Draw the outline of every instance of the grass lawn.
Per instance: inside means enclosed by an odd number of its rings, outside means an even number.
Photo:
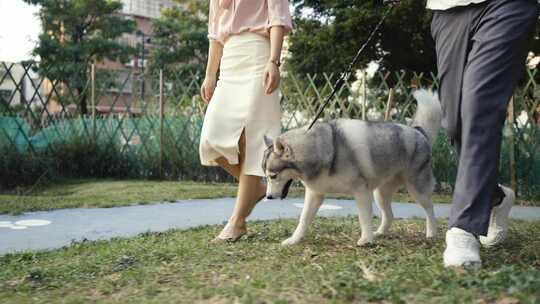
[[[68,208],[113,207],[160,202],[175,201],[181,199],[194,199],[228,197],[235,196],[236,186],[229,184],[210,184],[190,182],[132,180],[82,179],[80,180],[69,180],[31,189],[18,189],[18,193],[8,192],[0,193],[0,214],[5,213],[15,214],[28,211],[50,210]]]
[[[68,180],[34,188],[24,188],[8,192],[0,192],[0,214],[17,214],[23,212],[69,208],[112,207],[191,199],[198,199],[232,197],[236,195],[236,184],[227,184],[165,181],[88,179]],[[433,199],[434,203],[448,203],[452,198],[448,195],[434,195]],[[394,201],[413,202],[407,194],[399,193],[394,197]],[[302,197],[304,193],[303,188],[291,188],[290,197]],[[518,200],[518,204],[525,205],[540,205],[538,202]],[[341,198],[351,198],[343,195],[332,195],[328,197]]]
[[[424,222],[419,220],[401,220],[396,222],[391,233],[370,247],[355,247],[359,232],[357,218],[350,217],[338,219],[317,219],[307,239],[298,246],[285,248],[278,243],[289,235],[297,222],[290,220],[254,223],[250,227],[253,234],[235,244],[210,245],[208,240],[217,233],[220,227],[210,226],[184,231],[172,231],[164,233],[147,233],[131,239],[78,243],[66,248],[45,252],[13,254],[0,257],[0,302],[7,303],[229,303],[341,303],[349,302],[426,303],[539,303],[540,296],[540,222],[512,221],[510,237],[506,244],[496,249],[481,251],[485,266],[481,271],[447,270],[442,267],[443,237],[431,242],[424,239]]]
[[[161,202],[169,202],[178,200],[232,197],[236,195],[236,185],[223,183],[205,183],[166,181],[91,179],[73,179],[33,188],[23,188],[16,191],[0,192],[0,214],[18,214],[22,212],[72,208],[109,207],[113,207]],[[434,203],[448,203],[452,198],[448,195],[434,195],[433,199]],[[407,194],[399,193],[394,197],[394,201],[413,202]],[[303,188],[291,188],[290,197],[303,197],[304,193]],[[538,202],[518,200],[518,204],[525,205],[540,205]],[[342,195],[332,195],[328,197],[350,199],[350,197]]]

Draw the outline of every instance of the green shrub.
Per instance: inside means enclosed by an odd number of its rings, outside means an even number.
[[[20,129],[13,128],[13,132],[0,134],[0,186],[4,188],[13,188],[68,177],[86,178],[91,177],[102,178],[106,177],[119,178],[155,178],[206,181],[232,181],[231,177],[223,170],[213,167],[204,167],[200,165],[196,143],[199,137],[199,122],[183,119],[169,119],[165,125],[161,155],[158,122],[155,118],[131,118],[126,120],[110,119],[98,120],[97,137],[92,139],[91,119],[76,119],[60,121],[41,130],[33,136],[25,135],[30,139],[31,145],[24,141]],[[132,134],[136,134],[139,141],[126,143],[125,137],[133,139]],[[7,137],[21,139],[15,147]]]

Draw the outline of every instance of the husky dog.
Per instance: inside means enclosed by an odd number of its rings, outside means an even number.
[[[306,127],[289,131],[272,140],[265,136],[266,148],[262,166],[268,180],[267,199],[285,198],[292,181],[299,178],[305,187],[305,201],[298,225],[293,235],[281,244],[286,245],[297,244],[306,234],[308,227],[313,220],[327,193],[339,193],[353,195],[358,206],[361,235],[357,245],[363,245],[372,242],[374,237],[372,225],[372,203],[374,196],[382,214],[382,221],[374,235],[384,235],[390,228],[393,218],[391,200],[394,193],[403,185],[427,213],[426,234],[428,239],[435,236],[437,228],[431,197],[435,181],[432,171],[431,148],[440,128],[442,114],[437,95],[429,91],[420,90],[413,93],[418,103],[417,111],[410,126],[387,122],[370,122],[358,120],[342,119],[316,123],[311,130],[306,131]]]

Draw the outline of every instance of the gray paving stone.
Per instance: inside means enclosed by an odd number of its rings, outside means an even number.
[[[234,204],[233,198],[225,198],[210,200],[189,200],[176,202],[113,208],[75,209],[66,209],[47,212],[38,212],[26,213],[18,216],[0,215],[0,254],[29,250],[51,249],[69,245],[72,241],[109,239],[115,237],[130,237],[148,231],[157,232],[172,229],[185,229],[202,225],[222,224],[230,215]],[[249,220],[263,220],[289,218],[297,218],[301,211],[302,199],[288,199],[283,201],[277,200],[261,202],[255,209]],[[317,215],[326,217],[356,215],[356,209],[354,201],[327,199]],[[393,203],[394,214],[398,218],[405,218],[424,217],[423,211],[418,205],[403,203]],[[521,219],[536,220],[540,219],[540,207],[514,207],[511,214],[512,218]],[[437,217],[444,218],[448,217],[450,205],[444,204],[439,204],[434,207]],[[41,220],[36,222],[19,222],[29,220]],[[376,214],[379,214],[378,209],[374,208]],[[33,225],[46,224],[39,226]]]

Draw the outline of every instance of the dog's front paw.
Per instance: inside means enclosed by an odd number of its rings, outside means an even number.
[[[282,241],[281,245],[284,246],[290,246],[298,244],[300,241],[300,239],[298,238],[291,237],[287,239],[283,241]]]
[[[429,240],[435,239],[437,237],[437,233],[436,230],[432,230],[434,231],[427,231],[426,234],[426,238]]]
[[[388,233],[388,230],[383,229],[379,228],[374,234],[375,237],[379,237],[384,235]]]
[[[431,239],[435,239],[437,235],[437,226],[435,225],[429,226],[429,224],[426,230],[426,237],[428,240]]]
[[[357,243],[358,246],[365,246],[370,244],[373,243],[373,238],[360,238]]]

